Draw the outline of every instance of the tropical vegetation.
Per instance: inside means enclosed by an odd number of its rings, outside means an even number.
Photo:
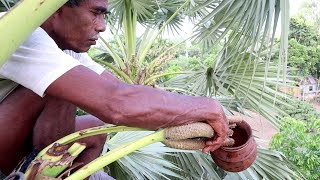
[[[287,113],[288,111],[288,117],[284,117],[281,121],[280,131],[272,138],[271,149],[276,150],[281,152],[294,164],[293,168],[297,169],[299,171],[304,174],[307,179],[320,179],[320,153],[319,149],[320,145],[320,113],[316,111],[312,104],[302,101],[296,100],[292,100],[288,102],[294,105],[293,106],[284,108]]]
[[[290,106],[285,100],[288,96],[278,91],[279,88],[289,82],[287,78],[287,56],[289,25],[288,7],[289,1],[285,0],[248,1],[242,0],[180,0],[176,1],[166,0],[155,1],[137,0],[109,0],[111,15],[107,20],[113,37],[112,41],[101,36],[101,46],[92,52],[93,59],[102,64],[111,71],[120,79],[128,83],[148,85],[159,88],[185,94],[206,96],[217,99],[226,107],[226,113],[230,114],[234,111],[244,113],[243,109],[255,110],[267,118],[276,127],[283,123],[280,118],[287,113],[278,106]],[[260,149],[256,162],[248,170],[238,173],[229,173],[219,169],[207,155],[197,151],[183,151],[170,149],[159,143],[144,148],[129,155],[119,160],[110,167],[112,173],[119,179],[183,179],[232,179],[236,178],[245,179],[300,179],[299,175],[289,168],[289,163],[281,153],[275,151]],[[179,46],[183,45],[188,41],[199,47],[203,56],[197,57],[195,68],[167,69],[167,65],[179,59]],[[161,38],[164,31],[179,31],[185,18],[194,26],[192,36],[173,43],[164,43]],[[24,37],[17,36],[20,40],[14,46],[10,46],[11,50],[1,57],[1,61],[5,60],[32,30],[54,12],[54,7],[47,11],[49,5],[40,8],[43,14],[42,19],[33,24],[23,33]],[[139,133],[124,132],[115,134],[106,145],[106,150],[115,148],[127,140],[141,137]],[[279,21],[281,19],[282,34],[279,43],[279,54],[277,59],[271,58],[274,53],[276,28]],[[137,36],[137,24],[143,25],[145,30],[141,37]],[[5,26],[9,18],[0,20],[0,30],[13,27]],[[62,5],[66,1],[60,1],[54,5],[55,9]],[[7,4],[8,0],[1,0],[2,4]],[[6,33],[9,31],[1,31],[1,35]],[[150,132],[140,132],[144,135]],[[13,21],[19,22],[18,18]]]
[[[288,157],[288,160],[294,163],[295,166],[304,174],[307,179],[315,180],[320,178],[320,153],[319,149],[320,145],[320,118],[316,119],[315,117],[311,117],[308,121],[303,121],[289,117],[282,119],[282,124],[279,133],[274,136],[271,144],[271,148],[278,151],[283,152],[286,157]]]
[[[311,75],[315,77],[319,77],[320,65],[319,61],[320,55],[320,37],[316,30],[314,26],[308,24],[303,18],[298,16],[299,17],[291,18],[290,25],[289,41],[288,58],[288,65],[293,68],[297,68],[297,71],[292,71],[292,74],[296,75],[303,76]]]

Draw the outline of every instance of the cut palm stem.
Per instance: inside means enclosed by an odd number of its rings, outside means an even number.
[[[46,153],[49,148],[50,148],[56,143],[64,145],[75,141],[83,138],[95,135],[105,134],[109,133],[127,131],[142,131],[146,129],[132,127],[120,126],[106,127],[108,126],[99,126],[101,127],[96,127],[83,130],[73,133],[58,140],[48,146],[39,153],[36,158],[40,157],[41,156]]]

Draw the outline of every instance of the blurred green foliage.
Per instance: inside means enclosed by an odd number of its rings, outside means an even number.
[[[187,71],[196,71],[202,69],[206,69],[209,67],[211,67],[214,61],[221,49],[221,45],[217,45],[214,47],[212,47],[211,51],[207,52],[203,52],[200,46],[198,45],[192,45],[189,47],[181,48],[180,47],[178,52],[177,53],[177,58],[169,62],[165,68],[165,72],[170,73],[170,72]],[[168,80],[172,78],[177,75],[169,75],[165,77],[165,80]]]
[[[320,119],[311,118],[309,123],[295,119],[291,117],[282,118],[280,132],[273,137],[271,144],[271,148],[278,151],[283,152],[288,159],[290,161],[299,168],[300,172],[305,175],[306,179],[315,180],[320,179]]]
[[[308,122],[315,118],[316,119],[320,119],[320,113],[316,111],[316,110],[313,105],[305,101],[302,101],[294,99],[289,99],[285,100],[290,104],[291,104],[291,107],[287,106],[281,106],[280,104],[280,108],[283,110],[291,117],[298,120]]]
[[[289,39],[288,58],[288,65],[299,70],[296,72],[292,72],[293,75],[299,75],[301,76],[312,75],[315,77],[319,77],[319,68],[320,62],[319,64],[320,54],[320,37],[317,33],[315,27],[310,25],[302,18],[297,17],[295,18],[291,18],[290,27]]]
[[[89,114],[83,110],[79,108],[77,108],[76,112],[76,116],[88,115],[86,114]]]
[[[289,108],[287,107],[282,109],[288,113],[289,117],[284,118],[279,122],[282,122],[280,128],[279,133],[274,136],[271,143],[271,148],[278,151],[283,152],[288,159],[290,161],[298,168],[300,172],[304,174],[307,179],[313,180],[320,179],[320,115],[311,104],[303,101],[291,100],[289,103],[293,106]]]

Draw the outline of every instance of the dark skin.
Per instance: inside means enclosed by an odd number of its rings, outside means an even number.
[[[106,29],[105,21],[103,17],[107,10],[107,6],[105,1],[103,0],[94,1],[90,0],[81,1],[80,5],[75,7],[70,7],[65,5],[61,8],[46,21],[41,27],[52,37],[59,47],[61,49],[67,49],[72,50],[76,52],[84,52],[88,51],[91,46],[95,44],[99,33],[105,31]]]
[[[62,137],[77,130],[104,124],[100,121],[113,124],[155,129],[200,121],[204,121],[211,125],[216,133],[216,137],[206,142],[206,147],[202,150],[206,152],[213,151],[220,147],[227,135],[228,127],[226,117],[220,104],[213,99],[202,97],[195,97],[180,95],[144,86],[126,84],[118,80],[106,70],[100,75],[81,65],[70,70],[57,79],[47,88],[45,98],[41,98],[26,88],[20,87],[8,96],[0,105],[0,153],[7,155],[0,158],[0,170],[9,173],[22,157],[30,151],[30,147],[40,149]],[[106,0],[83,0],[78,7],[70,7],[65,5],[56,12],[41,26],[58,45],[62,49],[69,49],[78,52],[86,52],[95,42],[99,33],[106,29],[103,16],[107,8]],[[79,160],[86,163],[98,156],[102,149],[105,138],[100,136],[95,139],[89,139],[83,140],[92,147]],[[75,117],[75,106],[80,107],[95,116]]]

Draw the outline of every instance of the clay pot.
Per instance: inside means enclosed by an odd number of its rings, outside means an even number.
[[[233,172],[239,172],[244,170],[251,166],[251,164],[255,161],[257,153],[257,146],[255,141],[253,137],[252,136],[252,131],[250,126],[245,121],[241,121],[243,122],[237,123],[237,125],[233,130],[234,132],[231,138],[235,139],[235,143],[233,146],[229,147],[222,147],[213,152],[211,152],[211,155],[215,163],[221,168],[226,171]]]

